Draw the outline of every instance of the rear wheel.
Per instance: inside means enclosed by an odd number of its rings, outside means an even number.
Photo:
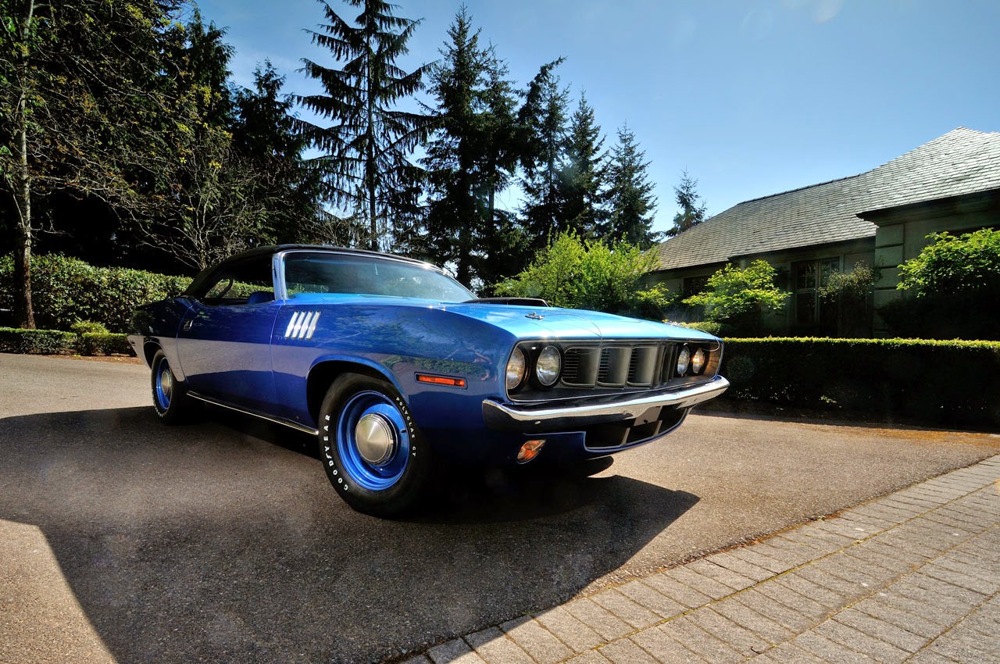
[[[158,350],[154,356],[151,365],[151,383],[153,403],[157,415],[161,421],[167,424],[176,424],[187,420],[191,415],[193,408],[184,383],[177,379],[169,364],[162,350]]]
[[[424,443],[401,396],[384,380],[356,374],[346,374],[336,379],[329,389],[321,407],[319,417],[319,442],[320,452],[329,480],[344,500],[357,511],[381,517],[398,516],[414,508],[423,494],[428,481],[431,465],[430,450]]]

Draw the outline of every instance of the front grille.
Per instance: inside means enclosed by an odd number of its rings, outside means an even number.
[[[562,370],[558,382],[550,387],[540,386],[537,381],[530,377],[516,390],[509,394],[513,401],[538,401],[555,398],[573,398],[579,395],[579,390],[592,390],[595,394],[619,391],[633,391],[681,385],[713,376],[717,370],[721,355],[719,342],[682,340],[641,339],[632,341],[564,341],[556,343],[562,354]],[[686,345],[691,349],[700,348],[710,353],[710,360],[704,370],[697,377],[689,372],[682,376],[676,373],[676,361],[681,348]],[[525,342],[520,344],[528,359],[530,376],[534,370],[533,365],[544,344],[533,342]]]
[[[653,387],[663,379],[663,359],[670,356],[668,349],[672,344],[643,342],[635,345],[618,344],[611,346],[571,346],[564,350],[562,379],[561,384],[572,387]]]

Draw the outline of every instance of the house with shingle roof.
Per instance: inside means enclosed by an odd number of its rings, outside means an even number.
[[[989,227],[1000,227],[1000,133],[958,128],[868,172],[740,203],[655,247],[659,264],[650,279],[686,296],[702,291],[709,276],[728,263],[744,267],[757,258],[766,260],[778,270],[780,288],[793,293],[785,312],[764,322],[775,332],[830,333],[836,322],[836,313],[820,299],[818,290],[833,271],[849,272],[861,263],[875,268],[878,276],[874,294],[874,310],[902,295],[896,288],[899,264],[919,254],[931,233],[946,231],[958,233]]]

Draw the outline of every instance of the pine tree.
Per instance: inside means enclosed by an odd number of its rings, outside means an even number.
[[[526,199],[522,209],[523,224],[530,238],[532,251],[537,251],[548,245],[566,226],[565,208],[565,192],[561,175],[566,146],[568,90],[560,87],[559,78],[551,72],[561,59],[543,66],[530,85],[519,113],[519,124],[522,132],[521,163],[524,173],[520,183]]]
[[[578,107],[572,116],[566,148],[566,161],[562,173],[566,198],[563,213],[568,229],[576,232],[580,237],[593,238],[605,215],[601,205],[601,200],[605,177],[602,150],[604,142],[600,127],[596,122],[593,109],[587,102],[585,95],[581,95]]]
[[[611,152],[607,163],[608,181],[607,201],[609,210],[609,217],[603,228],[603,236],[612,241],[623,241],[644,249],[649,248],[657,239],[658,234],[652,232],[653,216],[656,206],[656,198],[652,195],[653,186],[648,179],[648,162],[644,161],[645,153],[640,149],[632,131],[625,127],[618,130],[618,142]]]
[[[496,242],[497,217],[495,193],[506,187],[515,164],[512,141],[514,100],[512,86],[506,79],[506,68],[496,57],[493,49],[479,46],[479,32],[473,32],[470,17],[463,6],[448,31],[449,41],[442,51],[443,61],[432,69],[430,92],[435,96],[436,106],[432,111],[435,129],[422,162],[427,167],[430,189],[427,216],[428,241],[435,260],[455,264],[457,279],[470,285],[475,277],[486,282],[492,278],[487,260]]]
[[[398,109],[396,104],[420,91],[427,66],[421,66],[408,74],[395,63],[408,52],[407,43],[419,22],[393,15],[394,6],[382,0],[345,0],[350,6],[362,8],[353,25],[344,19],[325,1],[321,0],[327,24],[322,26],[322,32],[311,31],[313,43],[328,49],[343,68],[326,67],[307,59],[303,60],[305,73],[323,86],[324,94],[299,97],[299,104],[333,124],[327,127],[306,123],[304,129],[312,146],[324,153],[315,159],[326,175],[327,194],[332,202],[365,219],[369,230],[368,246],[373,249],[390,248],[395,242],[394,234],[403,230],[396,223],[397,214],[411,214],[417,204],[413,197],[420,189],[413,184],[420,177],[419,169],[407,160],[410,152],[424,141],[429,129],[427,117]]]
[[[700,197],[697,191],[697,180],[691,178],[686,170],[682,174],[680,185],[674,188],[677,204],[681,210],[675,215],[673,220],[674,226],[665,232],[667,236],[674,236],[689,229],[705,220],[706,204],[698,204]]]
[[[234,99],[236,118],[233,130],[233,148],[250,162],[255,172],[262,176],[258,196],[268,211],[267,228],[276,242],[305,242],[313,240],[319,234],[317,226],[322,226],[326,220],[318,208],[319,190],[319,172],[305,164],[302,154],[307,145],[305,139],[296,129],[296,120],[293,113],[295,99],[290,95],[282,95],[281,91],[285,78],[279,75],[269,60],[255,69],[253,89],[238,90]],[[340,243],[347,244],[349,236],[344,236]]]

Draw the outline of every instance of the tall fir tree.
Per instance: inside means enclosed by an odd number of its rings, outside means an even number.
[[[601,135],[601,129],[596,121],[593,109],[587,102],[585,95],[581,94],[578,106],[571,119],[566,148],[565,163],[562,173],[565,201],[563,213],[567,228],[584,238],[593,238],[606,215],[602,205],[602,194],[605,174],[603,149],[604,139]]]
[[[305,122],[304,131],[311,145],[323,153],[316,161],[325,174],[326,193],[331,202],[364,219],[368,228],[368,246],[372,249],[390,249],[397,243],[395,235],[407,229],[397,219],[414,215],[420,170],[408,160],[412,150],[426,139],[429,129],[428,119],[420,114],[399,109],[398,104],[421,89],[427,65],[407,73],[397,65],[397,60],[408,52],[408,42],[419,22],[393,15],[394,6],[383,0],[344,0],[352,7],[362,10],[352,23],[344,19],[324,0],[320,0],[327,23],[318,31],[310,31],[314,44],[329,49],[340,68],[324,66],[308,59],[303,60],[305,74],[321,83],[325,93],[298,97],[298,102],[311,112],[330,122],[329,127]]]
[[[496,192],[505,188],[515,165],[512,140],[514,97],[512,85],[506,79],[506,68],[496,57],[493,49],[480,47],[478,30],[474,32],[467,10],[462,7],[448,31],[449,40],[441,52],[443,60],[432,69],[430,91],[437,102],[432,112],[435,130],[426,148],[426,156],[422,161],[428,171],[429,197],[427,208],[427,225],[429,249],[437,261],[454,264],[458,279],[469,286],[475,279],[482,283],[492,281],[487,258],[493,252],[497,227]]]
[[[522,220],[531,242],[532,251],[537,251],[548,245],[566,227],[564,182],[561,176],[566,147],[568,90],[560,86],[559,78],[553,72],[554,67],[561,63],[560,59],[542,67],[529,86],[518,119],[522,134],[521,147],[521,163],[524,174],[520,182],[525,200],[522,210]]]
[[[650,247],[658,238],[658,234],[652,231],[653,217],[656,207],[656,198],[652,194],[653,186],[648,177],[648,162],[644,161],[645,154],[639,147],[633,132],[626,126],[618,130],[618,141],[609,155],[607,166],[608,180],[607,201],[609,215],[603,229],[603,235],[613,241],[623,241],[644,249]]]
[[[664,233],[668,236],[674,236],[704,222],[707,207],[705,203],[699,204],[700,196],[697,192],[697,180],[690,177],[686,169],[678,186],[674,188],[677,205],[680,209],[673,219],[673,226]]]
[[[253,88],[237,90],[235,97],[236,122],[233,131],[233,147],[250,161],[255,171],[262,176],[259,197],[268,211],[268,228],[275,242],[301,242],[314,241],[328,220],[318,207],[320,188],[319,172],[308,165],[302,157],[307,141],[297,129],[293,96],[281,94],[285,80],[276,70],[269,60],[255,69]],[[349,236],[343,236],[340,243],[347,244]]]

